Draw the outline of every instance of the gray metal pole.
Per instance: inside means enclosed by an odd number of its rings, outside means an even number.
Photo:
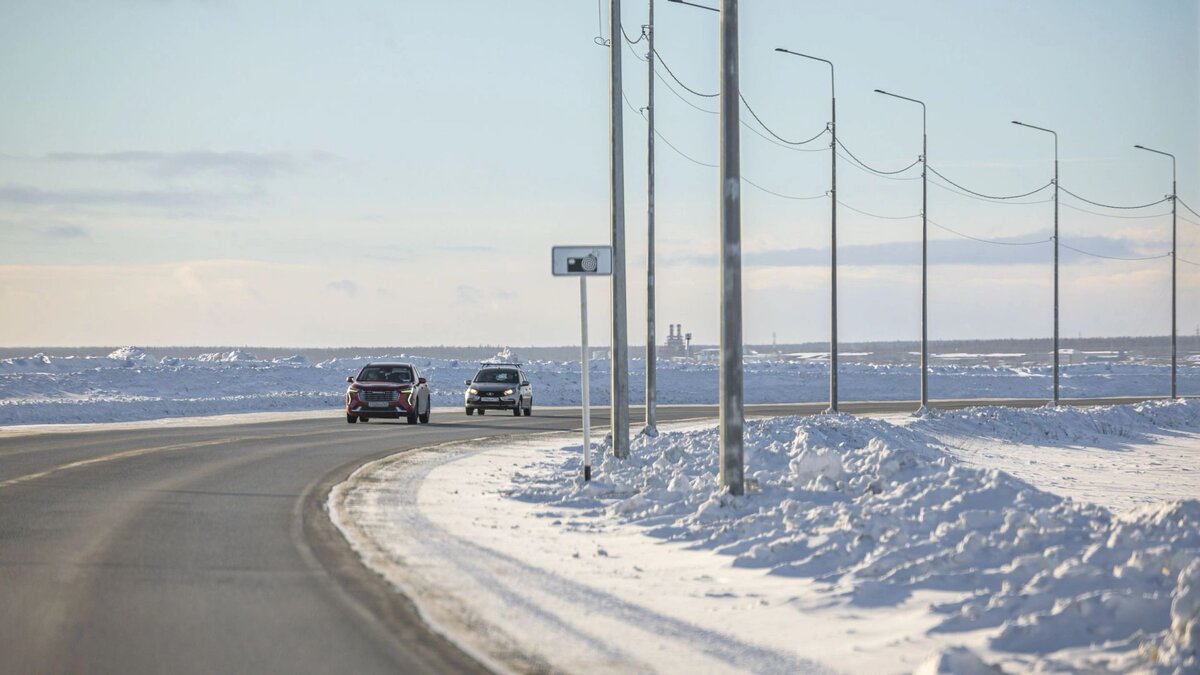
[[[1054,195],[1054,236],[1053,303],[1053,387],[1052,398],[1054,406],[1058,406],[1060,398],[1060,299],[1059,258],[1060,253],[1059,240],[1059,164],[1057,134],[1054,132],[1055,158],[1054,180],[1055,184]]]
[[[720,438],[720,481],[734,496],[744,493],[743,340],[742,319],[739,125],[740,107],[738,53],[738,0],[720,0],[720,174],[722,255],[721,260]]]
[[[838,356],[837,317],[838,313],[837,292],[837,176],[836,98],[835,75],[834,64],[829,60],[777,47],[776,51],[824,63],[829,66],[831,79],[831,121],[829,127],[832,137],[830,146],[831,152],[831,312],[830,349],[829,394],[829,405],[828,412],[836,413],[838,409]]]
[[[1176,159],[1173,154],[1139,145],[1134,145],[1135,148],[1169,157],[1172,162],[1172,192],[1169,197],[1172,202],[1172,210],[1171,287],[1171,334],[1170,338],[1171,350],[1170,393],[1172,399],[1177,398],[1177,258],[1177,186]]]
[[[831,317],[829,395],[829,412],[834,413],[838,412],[838,372],[839,368],[838,347],[838,311],[837,288],[838,273],[837,268],[837,196],[836,107],[836,99],[833,81],[833,67],[831,62],[831,119],[830,128],[832,136],[831,146]]]
[[[589,379],[590,361],[588,351],[588,311],[587,306],[586,275],[580,275],[581,329],[581,399],[584,457],[584,481],[590,481],[591,477],[590,442],[590,384]]]
[[[621,20],[620,0],[610,0],[610,175],[612,264],[611,299],[611,425],[613,437],[613,450],[616,457],[625,458],[629,453],[628,332],[626,298],[626,261],[623,160],[622,73],[620,42]]]
[[[647,329],[645,362],[646,376],[646,419],[644,433],[650,436],[657,436],[656,397],[656,300],[655,277],[655,146],[654,63],[655,59],[654,44],[654,0],[648,0],[649,22],[646,29],[648,41],[648,91],[647,116],[648,124],[647,147],[648,168],[647,179]]]
[[[921,329],[922,333],[921,346],[920,411],[924,412],[928,407],[928,242],[927,211],[927,135],[925,131],[925,109],[922,103],[923,119],[922,181],[922,274]]]
[[[1053,255],[1053,301],[1052,380],[1052,406],[1058,406],[1060,399],[1060,310],[1059,255],[1060,251],[1059,242],[1059,160],[1058,137],[1056,131],[1014,120],[1013,124],[1049,133],[1053,136],[1054,144],[1054,212],[1053,235],[1054,248]]]
[[[928,264],[927,177],[928,170],[927,151],[927,118],[925,102],[919,100],[891,93],[877,88],[876,93],[915,103],[921,106],[923,136],[920,160],[922,165],[922,210],[922,266],[921,333],[920,380],[920,407],[917,413],[924,413],[928,408],[928,390],[927,386],[928,358]]]

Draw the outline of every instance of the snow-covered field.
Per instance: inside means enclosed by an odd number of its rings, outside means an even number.
[[[368,355],[310,363],[303,356],[265,361],[243,351],[209,354],[195,358],[158,358],[142,349],[123,348],[106,357],[52,357],[41,355],[0,360],[0,425],[129,421],[231,413],[313,410],[340,406],[345,389],[345,379],[370,360],[413,360],[429,378],[435,406],[461,406],[463,381],[474,374],[477,362],[406,355]],[[931,368],[930,389],[934,398],[1033,398],[1049,396],[1050,368],[939,365]],[[1135,363],[1098,363],[1065,366],[1062,387],[1063,397],[1151,396],[1168,392],[1168,370],[1165,366]],[[827,365],[821,362],[794,362],[757,358],[745,364],[747,403],[822,401],[827,397]],[[845,400],[912,400],[918,397],[917,366],[845,363],[840,374],[840,396]],[[659,361],[659,400],[663,403],[716,403],[718,374],[716,365]],[[537,405],[579,405],[579,362],[532,361],[525,366],[533,380]],[[591,361],[593,403],[600,405],[607,403],[608,361]],[[1180,368],[1180,390],[1185,393],[1200,391],[1200,366],[1188,365]],[[636,403],[644,399],[643,362],[635,359],[631,365],[631,396]]]
[[[365,467],[331,494],[331,513],[370,566],[416,597],[427,619],[471,650],[501,666],[582,672],[956,672],[1200,672],[1200,406],[1200,401],[1084,409],[1034,410],[987,408],[885,419],[841,415],[754,420],[746,426],[748,494],[733,498],[716,485],[717,431],[707,424],[636,439],[631,460],[617,461],[601,446],[592,483],[581,482],[579,441],[562,435],[515,442],[453,446],[387,459]]]

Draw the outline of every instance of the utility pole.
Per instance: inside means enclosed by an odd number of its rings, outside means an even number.
[[[1172,164],[1172,191],[1170,197],[1172,204],[1171,290],[1171,360],[1170,395],[1172,399],[1177,398],[1177,239],[1177,188],[1176,159],[1173,154],[1153,149],[1140,145],[1135,145],[1134,148],[1170,157]]]
[[[834,413],[838,412],[838,336],[837,330],[838,320],[837,285],[838,276],[837,269],[837,189],[836,172],[837,162],[836,113],[836,96],[834,66],[832,61],[778,47],[776,51],[824,63],[829,66],[831,79],[831,120],[828,126],[832,136],[830,147],[831,155],[831,304],[830,353],[829,390],[829,407],[827,412]]]
[[[656,299],[655,276],[655,145],[654,64],[655,60],[654,41],[654,0],[648,0],[648,23],[646,30],[648,41],[648,91],[647,114],[648,125],[647,144],[648,171],[647,180],[647,328],[645,366],[646,370],[645,426],[644,433],[649,436],[657,436],[656,397]]]
[[[920,380],[920,406],[917,413],[922,414],[928,410],[928,329],[928,252],[927,189],[927,131],[925,103],[919,100],[876,89],[876,93],[919,104],[922,110],[922,126],[923,134],[921,159],[922,169],[921,175],[922,181],[922,268],[921,331]]]
[[[621,0],[610,0],[610,155],[611,245],[613,250],[611,343],[611,424],[614,456],[625,459],[629,454],[628,339],[626,301],[626,262],[623,151],[623,142],[621,36]]]
[[[719,66],[720,94],[720,206],[721,265],[719,399],[719,434],[720,442],[719,481],[734,495],[744,494],[744,411],[741,259],[739,114],[740,106],[738,53],[738,0],[720,0],[720,8],[716,9],[685,0],[670,0],[675,3],[719,12],[720,28]],[[690,332],[685,338],[690,350]]]
[[[740,112],[738,44],[738,0],[720,0],[720,115],[721,123],[720,146],[721,234],[722,246],[721,271],[720,432],[720,481],[734,496],[744,493],[744,430],[742,298],[741,269],[740,174],[739,116]]]
[[[1058,137],[1056,132],[1048,129],[1013,120],[1013,124],[1053,134],[1054,144],[1054,212],[1053,235],[1054,246],[1053,289],[1053,369],[1052,404],[1058,407],[1060,394],[1059,296],[1059,164]]]

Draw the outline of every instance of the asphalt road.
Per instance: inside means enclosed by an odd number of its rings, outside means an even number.
[[[347,425],[340,410],[322,419],[218,426],[105,430],[0,437],[0,672],[202,673],[225,672],[382,672],[480,672],[474,661],[424,627],[410,603],[362,566],[323,513],[327,490],[366,461],[417,447],[471,438],[578,428],[578,409],[537,409],[534,416],[437,414],[430,425],[381,422]],[[659,408],[662,422],[716,416],[715,406],[672,406]],[[749,406],[748,415],[806,414],[822,411],[823,404]],[[845,404],[846,412],[907,412],[915,407],[911,402]],[[982,403],[1040,405],[1043,401],[936,402],[940,408]],[[594,410],[594,425],[606,425],[607,409]]]

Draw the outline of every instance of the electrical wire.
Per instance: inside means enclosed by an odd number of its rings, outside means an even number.
[[[906,177],[880,174],[862,166],[839,151],[837,155],[848,162],[853,167],[863,172],[878,178],[900,181],[905,181],[918,180],[922,177],[919,175]]]
[[[1200,227],[1200,222],[1194,221],[1182,216],[1177,216],[1178,219],[1190,224]]]
[[[856,208],[841,201],[837,201],[838,205],[860,214],[875,218],[887,220],[906,220],[921,217],[920,213],[904,216],[887,216],[869,212]]]
[[[1200,214],[1180,198],[1176,195],[1175,199],[1186,208],[1190,212],[1200,218]]]
[[[957,188],[964,191],[983,198],[995,200],[1005,200],[1016,199],[1031,196],[1048,188],[1053,186],[1053,180],[1040,187],[1034,190],[1020,194],[997,196],[999,195],[990,195],[972,190],[950,179],[939,171],[934,167],[928,167],[930,171]]]
[[[920,157],[904,168],[893,171],[883,171],[872,167],[858,158],[840,139],[837,143],[853,160],[863,167],[874,173],[882,175],[895,175],[905,172],[922,161]]]
[[[738,119],[741,125],[762,139],[780,148],[800,152],[824,152],[830,149],[826,146],[812,148],[798,147],[782,143],[761,132],[743,119]],[[696,105],[673,87],[668,79],[663,76],[656,67],[654,74],[665,87],[678,99],[697,111],[711,115],[719,115],[720,111],[710,110]]]
[[[783,199],[804,201],[820,199],[827,197],[828,193],[809,196],[792,195],[772,190],[755,182],[744,175],[740,177],[742,181],[763,192]],[[708,163],[695,158],[682,150],[669,140],[656,128],[654,132],[656,137],[663,142],[676,153],[688,161],[702,167],[711,168],[719,168],[719,164]],[[644,119],[644,113],[635,107],[622,92],[622,97],[628,107]]]
[[[644,30],[636,41],[630,39],[623,25],[621,25],[621,32],[624,37],[625,41],[630,45],[635,45],[641,42],[646,38],[646,34]]]
[[[653,53],[657,58],[658,63],[661,63],[666,71],[675,82],[694,95],[705,98],[714,98],[719,96],[720,92],[709,94],[702,93],[690,88],[677,77],[669,67],[656,48]]]
[[[1196,262],[1181,258],[1176,257],[1176,260],[1186,264],[1195,266],[1200,267],[1200,262]]]
[[[773,191],[758,184],[744,176],[739,177],[744,182],[758,189],[763,192],[782,198],[792,200],[806,201],[811,200],[822,199],[828,197],[828,193],[823,193],[818,195],[808,196],[804,196],[790,195]]]
[[[938,228],[965,239],[987,244],[1007,246],[1026,246],[1037,245],[1051,242],[1053,238],[1048,238],[1035,241],[1019,242],[1002,241],[975,237],[958,231],[940,224],[931,220],[927,219],[928,223],[933,225]]]
[[[980,197],[973,194],[961,191],[947,185],[944,185],[936,179],[929,181],[929,184],[948,192],[974,200],[986,203],[1005,205],[1028,205],[1043,204],[1053,202],[1053,197],[1031,201],[998,201]]]
[[[1105,208],[1129,210],[1145,208],[1159,204],[1170,200],[1169,196],[1159,200],[1147,204],[1126,206],[1122,205],[1113,205],[1092,201],[1077,194],[1060,185],[1059,188],[1064,192],[1076,198],[1093,205]]]
[[[793,141],[782,137],[765,124],[759,116],[755,112],[746,99],[739,90],[739,98],[747,110],[763,129],[780,141],[789,145],[796,146],[805,145],[818,139],[825,134],[829,132],[828,126],[812,137],[803,141]]]
[[[1131,215],[1109,214],[1099,212],[1086,209],[1067,203],[1059,203],[1069,209],[1100,217],[1126,219],[1145,219],[1158,218],[1170,215],[1170,212],[1157,214],[1141,215]]]
[[[1170,257],[1170,252],[1152,256],[1140,257],[1130,257],[1112,256],[1094,253],[1071,246],[1060,241],[1059,244],[1062,247],[1087,256],[1104,259],[1122,261],[1146,261]]]
[[[593,39],[594,43],[600,46],[610,46],[611,41],[604,37],[603,20],[602,0],[597,0],[597,34]]]

